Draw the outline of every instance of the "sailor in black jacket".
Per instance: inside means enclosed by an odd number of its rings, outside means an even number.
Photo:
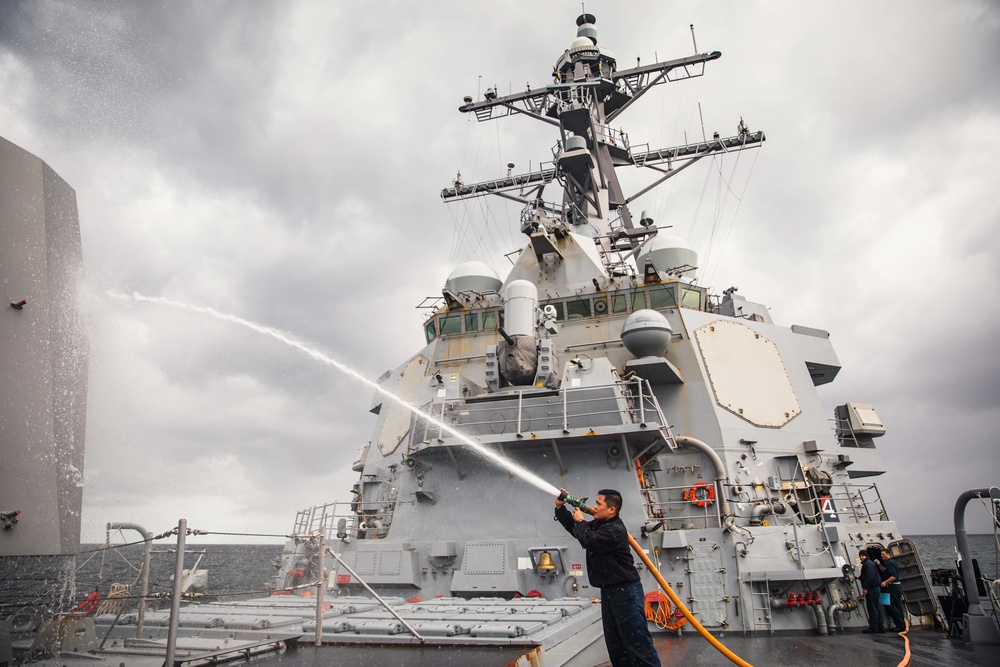
[[[859,555],[861,563],[859,582],[862,588],[869,620],[869,628],[862,632],[867,633],[884,633],[886,628],[880,602],[881,580],[877,567],[872,559],[868,558],[867,550],[860,550]]]
[[[616,490],[602,489],[598,494],[593,510],[594,521],[586,521],[583,512],[577,507],[571,514],[563,500],[556,498],[555,518],[579,541],[586,551],[587,572],[591,585],[601,589],[601,608],[605,641],[613,667],[644,666],[661,666],[653,645],[644,614],[644,597],[639,575],[633,562],[626,527],[618,515],[622,504],[622,497]]]

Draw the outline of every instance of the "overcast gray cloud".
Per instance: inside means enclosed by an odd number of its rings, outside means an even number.
[[[298,352],[243,328],[177,309],[110,300],[104,290],[141,293],[207,306],[289,332],[375,377],[421,347],[422,297],[436,294],[458,261],[477,257],[503,269],[502,255],[520,246],[516,212],[497,200],[444,207],[437,194],[461,170],[467,182],[539,164],[556,138],[551,129],[521,118],[482,125],[456,111],[462,97],[495,84],[503,91],[545,83],[555,60],[574,36],[579,3],[339,2],[95,2],[42,0],[0,4],[0,134],[44,159],[77,190],[93,326],[84,519],[84,539],[100,540],[107,520],[134,521],[160,532],[184,516],[199,529],[285,533],[298,508],[348,496],[357,449],[371,436],[370,392]],[[724,52],[702,78],[660,87],[620,119],[633,142],[662,147],[701,137],[700,105],[706,131],[733,134],[740,117],[769,136],[763,149],[700,165],[639,202],[701,252],[700,280],[719,292],[730,285],[770,307],[776,322],[828,328],[845,369],[821,394],[828,408],[849,400],[873,403],[889,429],[878,442],[891,471],[878,480],[889,511],[907,533],[949,532],[953,500],[963,490],[1000,481],[1000,356],[992,350],[1000,316],[995,158],[1000,152],[1000,9],[989,0],[866,2],[617,3],[590,0],[602,41],[625,65],[691,54],[693,22],[699,49]],[[971,510],[970,526],[985,531],[986,516]],[[631,173],[625,182],[636,188],[649,177]]]

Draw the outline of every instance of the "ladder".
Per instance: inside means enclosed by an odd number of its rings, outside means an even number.
[[[774,635],[771,612],[772,613],[770,601],[770,584],[768,575],[765,571],[763,579],[757,579],[753,578],[752,573],[748,581],[751,593],[752,619],[751,631],[755,634],[759,625],[758,620],[758,611],[765,622],[765,625],[770,635]],[[763,584],[762,590],[760,590],[759,584]]]

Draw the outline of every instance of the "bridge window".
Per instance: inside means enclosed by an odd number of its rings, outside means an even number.
[[[443,316],[439,318],[440,334],[443,336],[461,333],[462,317],[459,315],[451,315],[447,316]]]
[[[671,308],[676,307],[676,301],[673,287],[669,286],[668,287],[650,288],[650,302],[651,308],[656,309]]]
[[[466,314],[465,321],[465,332],[474,332],[479,330],[479,314],[474,312]]]
[[[611,296],[612,304],[612,313],[623,313],[628,311],[628,293],[618,293]]]
[[[589,300],[584,299],[565,302],[566,306],[567,318],[571,320],[578,319],[591,316],[591,305]]]
[[[488,310],[483,313],[483,330],[488,331],[497,330],[497,311],[493,310]]]
[[[701,310],[701,292],[697,290],[684,288],[682,291],[682,295],[681,306],[685,308]]]
[[[633,312],[637,310],[641,310],[646,308],[646,301],[645,294],[642,290],[638,290],[633,293],[632,306]]]
[[[432,342],[437,337],[435,325],[435,320],[432,318],[425,323],[425,333],[426,339],[428,343]]]

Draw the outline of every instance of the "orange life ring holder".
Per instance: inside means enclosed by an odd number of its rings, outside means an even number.
[[[704,482],[698,482],[686,492],[686,498],[697,507],[708,507],[712,505],[715,499],[715,493],[714,486]]]

